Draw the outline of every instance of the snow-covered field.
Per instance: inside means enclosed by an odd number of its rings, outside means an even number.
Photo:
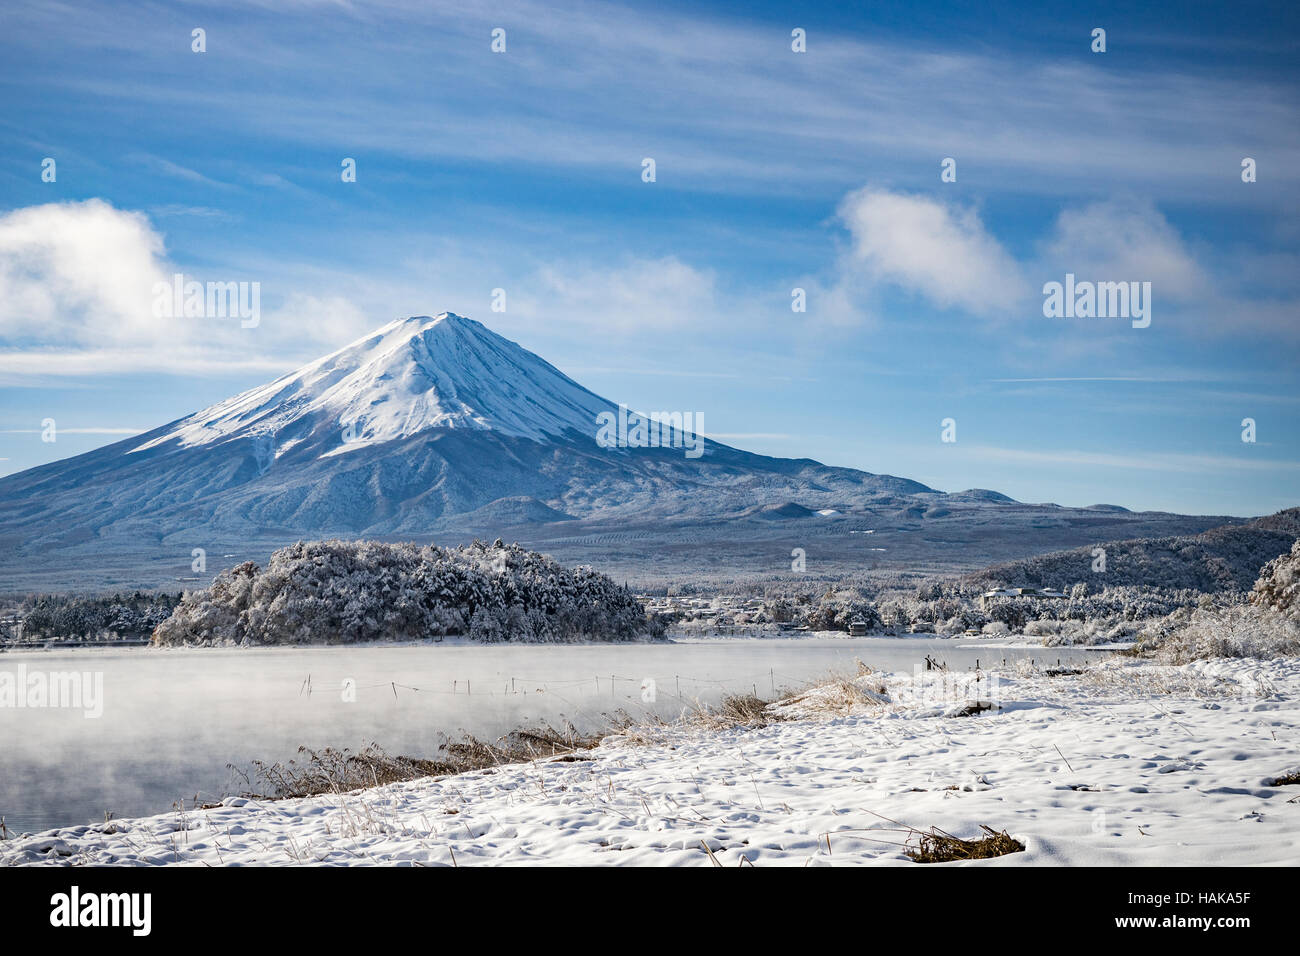
[[[760,865],[912,864],[903,853],[909,826],[977,838],[981,824],[1010,831],[1027,851],[965,865],[1300,865],[1300,786],[1269,786],[1270,780],[1300,765],[1300,660],[1210,661],[1175,668],[1115,659],[1074,674],[1050,676],[1025,666],[975,682],[972,674],[870,674],[823,686],[784,706],[790,719],[758,729],[709,729],[693,725],[649,730],[641,739],[611,738],[595,750],[560,759],[322,797],[271,802],[231,798],[218,808],[69,828],[0,842],[0,864],[517,864]],[[954,715],[977,700],[1001,705],[976,716]]]

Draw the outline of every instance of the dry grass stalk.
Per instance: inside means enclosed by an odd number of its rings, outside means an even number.
[[[435,776],[450,775],[549,758],[582,759],[576,755],[597,746],[606,734],[583,734],[567,722],[559,728],[547,726],[514,731],[491,743],[467,734],[457,741],[444,738],[438,760],[390,755],[373,742],[355,754],[347,748],[315,750],[300,746],[298,759],[271,763],[254,760],[249,774],[232,767],[232,771],[242,776],[252,791],[244,796],[279,799],[345,792]]]
[[[785,719],[768,709],[772,702],[752,694],[725,695],[716,706],[697,704],[695,710],[686,716],[686,722],[692,726],[704,729],[719,730],[742,727],[750,729],[758,729]]]
[[[1025,846],[1005,831],[996,831],[985,825],[980,825],[986,836],[972,840],[955,837],[933,826],[929,831],[913,831],[918,837],[918,847],[905,851],[907,856],[919,863],[937,863],[992,858],[1026,850]]]

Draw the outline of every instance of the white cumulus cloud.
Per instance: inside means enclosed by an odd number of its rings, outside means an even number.
[[[837,212],[853,238],[850,266],[861,270],[873,281],[893,284],[947,308],[958,308],[980,315],[993,315],[1010,309],[1024,301],[1029,288],[1017,263],[985,228],[975,211],[930,198],[867,187],[847,195]]]
[[[1202,298],[1208,293],[1211,283],[1179,233],[1150,201],[1115,198],[1061,211],[1053,231],[1044,245],[1044,258],[1053,270],[1049,278],[1058,281],[1062,272],[1071,271],[1082,281],[1151,281],[1155,293],[1163,299],[1190,300]]]
[[[153,317],[151,307],[154,284],[168,279],[163,238],[143,214],[116,209],[100,199],[81,202],[55,203],[17,209],[0,217],[0,333],[6,340],[36,339],[46,342],[110,343],[127,341],[157,332],[159,321]]]

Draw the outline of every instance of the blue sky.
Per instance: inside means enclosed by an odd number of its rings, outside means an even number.
[[[645,4],[238,3],[4,4],[0,28],[0,474],[69,456],[179,417],[319,356],[398,316],[456,310],[524,344],[596,392],[632,407],[699,411],[710,434],[750,450],[908,476],[948,491],[985,486],[1023,500],[1248,515],[1300,504],[1300,135],[1295,5],[984,4]],[[200,281],[259,281],[263,318],[250,330],[229,319],[154,319],[149,308],[152,282],[178,272]],[[1042,286],[1071,272],[1083,280],[1152,282],[1152,324],[1139,330],[1123,318],[1044,318]],[[342,158],[357,160],[357,182],[340,181]],[[806,290],[807,312],[791,312],[791,289]],[[1106,53],[1091,52],[1093,28],[1106,29]],[[957,442],[941,442],[942,419],[955,419]],[[1242,158],[1256,160],[1257,182],[1242,182]],[[807,52],[791,51],[792,29],[806,30]],[[41,441],[43,419],[57,421],[58,441]],[[191,51],[193,28],[206,30],[206,53]],[[490,311],[494,288],[506,289],[506,312]],[[956,159],[956,182],[939,179],[945,157]],[[1242,442],[1242,419],[1256,420],[1256,442]],[[656,160],[656,182],[642,182],[643,158]],[[41,181],[44,158],[56,160],[56,182]],[[506,30],[506,52],[489,48],[496,27]]]

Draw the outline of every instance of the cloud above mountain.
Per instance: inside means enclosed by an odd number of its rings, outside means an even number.
[[[12,376],[90,376],[134,371],[165,370],[190,372],[274,369],[355,336],[373,326],[373,318],[352,296],[374,294],[385,282],[375,275],[355,286],[320,287],[339,277],[298,271],[293,264],[272,264],[259,270],[267,295],[267,314],[255,329],[241,329],[235,320],[154,316],[154,287],[171,283],[176,273],[195,280],[194,273],[169,259],[164,235],[145,213],[94,200],[28,206],[0,216],[0,340],[0,373]],[[507,310],[499,320],[537,321],[578,332],[683,328],[720,314],[715,274],[674,257],[625,257],[617,262],[553,260],[537,262],[521,275],[448,250],[440,262],[413,265],[421,272],[432,270],[443,278],[433,287],[398,283],[393,309],[432,302],[468,300],[478,314],[488,313],[495,282],[505,287]],[[201,277],[223,282],[247,278],[240,274]]]
[[[167,277],[163,239],[143,213],[119,210],[99,199],[76,203],[54,203],[18,209],[0,217],[0,334],[8,341],[29,339],[47,345],[64,340],[105,344],[128,342],[156,333],[150,312],[151,288]]]
[[[278,369],[362,332],[374,323],[374,296],[384,295],[389,311],[411,311],[410,303],[449,302],[469,313],[488,314],[495,288],[504,287],[510,307],[495,321],[505,328],[545,327],[567,334],[740,330],[779,322],[787,293],[777,283],[751,288],[724,287],[716,271],[674,255],[652,257],[622,256],[615,260],[537,257],[521,271],[448,245],[431,261],[406,263],[406,269],[433,276],[434,285],[421,285],[410,276],[346,281],[344,272],[299,271],[292,263],[264,264],[266,318],[254,332],[222,319],[157,318],[150,309],[155,285],[192,272],[170,261],[164,235],[146,214],[96,199],[25,207],[0,216],[0,362],[0,374],[18,378],[80,376],[138,371],[223,372]],[[1063,207],[1029,253],[1016,258],[970,204],[868,185],[849,194],[839,204],[835,221],[847,231],[848,246],[819,273],[788,280],[807,288],[816,320],[834,327],[889,320],[881,302],[881,290],[898,289],[936,306],[1001,324],[1014,315],[1037,320],[1040,284],[1071,271],[1082,278],[1152,281],[1162,310],[1234,312],[1241,323],[1285,338],[1296,333],[1284,278],[1272,297],[1259,302],[1202,263],[1196,247],[1150,202],[1115,198]],[[245,272],[216,279],[243,279]]]
[[[892,283],[922,295],[940,307],[959,308],[982,316],[1006,311],[1024,300],[1030,291],[1020,266],[984,226],[975,210],[925,197],[869,187],[851,193],[840,205],[838,215],[852,236],[852,262],[874,280]]]

